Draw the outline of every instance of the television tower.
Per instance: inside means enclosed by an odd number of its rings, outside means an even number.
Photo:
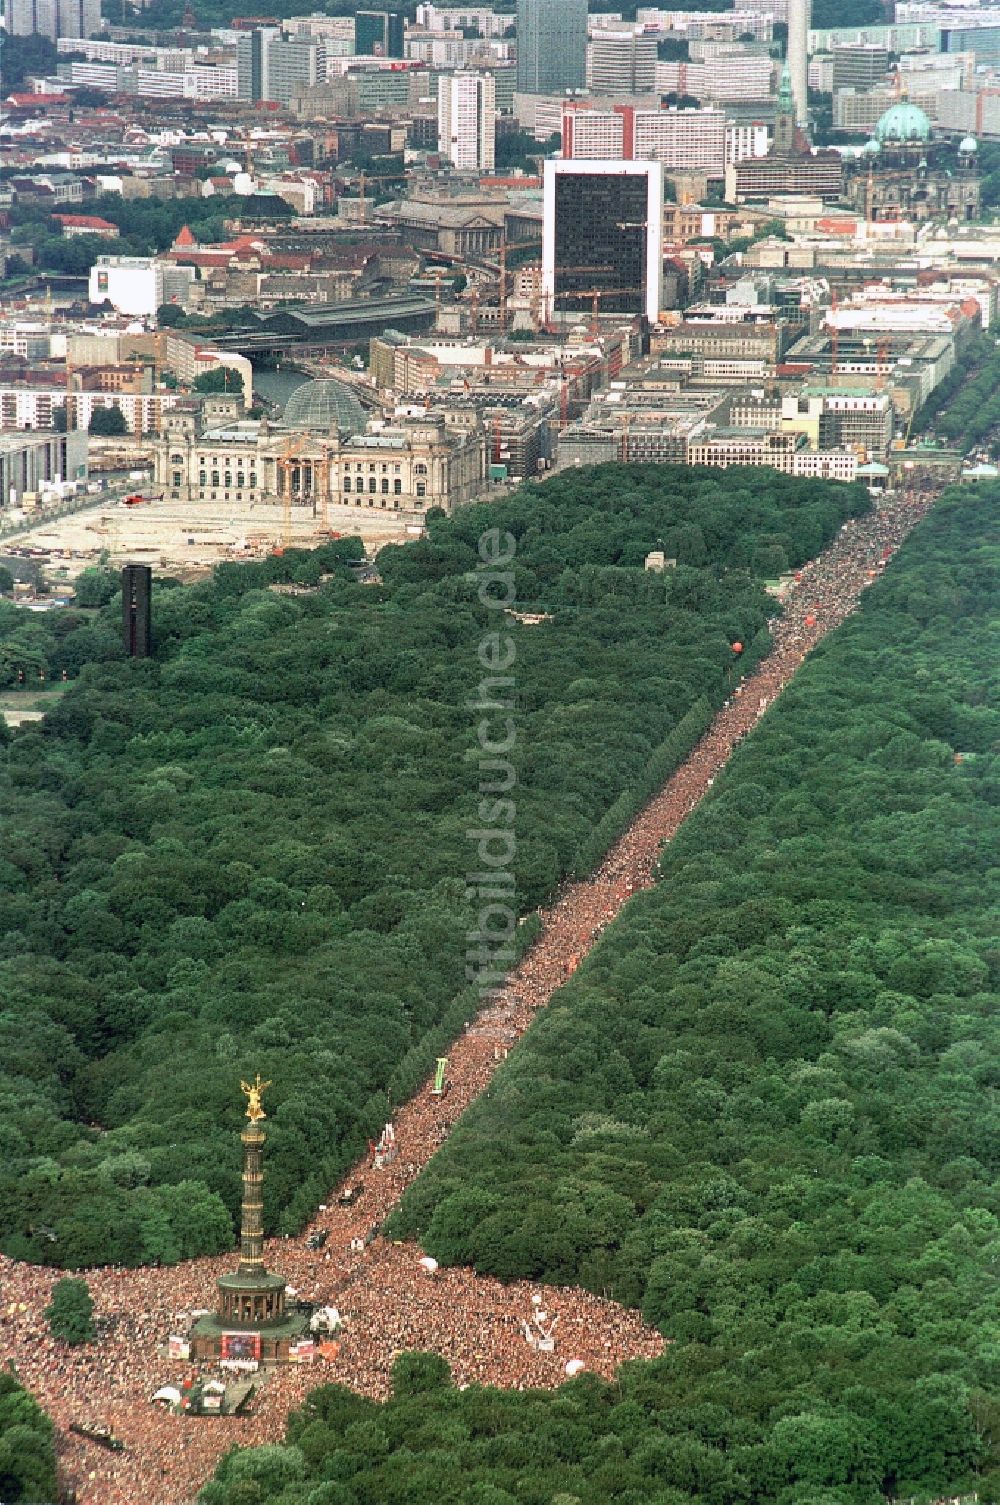
[[[793,96],[795,104],[795,120],[797,125],[804,128],[808,123],[807,85],[808,73],[808,34],[811,18],[811,0],[788,0],[787,13],[788,36],[787,41],[787,60],[790,72]]]

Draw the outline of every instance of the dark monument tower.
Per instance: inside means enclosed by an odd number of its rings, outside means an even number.
[[[194,1358],[242,1358],[272,1361],[287,1359],[289,1346],[300,1337],[306,1325],[305,1317],[285,1312],[286,1277],[266,1271],[263,1258],[263,1149],[266,1137],[260,1122],[266,1117],[261,1105],[261,1095],[270,1083],[262,1081],[258,1072],[255,1083],[240,1083],[248,1099],[246,1115],[249,1122],[241,1135],[243,1154],[240,1260],[236,1273],[218,1277],[218,1311],[196,1323],[192,1337],[192,1353]]]
[[[145,658],[151,655],[151,604],[152,572],[149,566],[128,563],[122,570],[123,632],[124,645],[127,655],[134,658]]]

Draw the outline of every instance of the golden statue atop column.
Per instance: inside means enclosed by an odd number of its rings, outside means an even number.
[[[246,1111],[246,1117],[255,1123],[267,1117],[261,1105],[261,1098],[265,1089],[272,1085],[271,1081],[262,1081],[258,1070],[255,1083],[251,1084],[241,1080],[241,1089],[248,1099],[248,1105]]]
[[[263,1363],[283,1362],[307,1328],[306,1316],[286,1310],[286,1283],[283,1275],[267,1272],[264,1261],[263,1193],[264,1189],[263,1149],[267,1138],[261,1122],[267,1117],[260,1099],[270,1084],[257,1072],[254,1082],[240,1081],[241,1089],[247,1100],[246,1117],[249,1121],[240,1135],[243,1153],[240,1255],[237,1271],[217,1278],[218,1302],[216,1313],[199,1319],[192,1332],[192,1354],[195,1359],[246,1359]]]

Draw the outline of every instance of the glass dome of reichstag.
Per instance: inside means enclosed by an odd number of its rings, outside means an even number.
[[[923,110],[909,102],[898,102],[885,111],[878,121],[875,128],[875,137],[882,143],[903,143],[929,141],[932,131],[931,122]]]
[[[331,379],[307,381],[294,391],[285,405],[282,421],[285,427],[327,433],[334,427],[341,435],[350,435],[365,431],[366,412],[351,389],[344,383]]]

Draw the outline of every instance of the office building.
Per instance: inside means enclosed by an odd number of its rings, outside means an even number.
[[[310,88],[326,79],[326,54],[323,39],[304,37],[284,38],[279,36],[265,42],[264,100],[287,104],[299,89]]]
[[[688,464],[726,468],[730,466],[765,466],[792,475],[849,482],[854,480],[858,464],[855,452],[848,450],[814,451],[807,448],[803,436],[795,433],[708,426],[688,447]],[[795,0],[789,0],[790,9]]]
[[[625,107],[605,109],[594,108],[582,102],[564,104],[562,108],[561,127],[561,154],[566,160],[595,159],[626,159],[633,156],[633,143],[630,138],[626,151],[625,132]]]
[[[771,132],[766,124],[759,122],[738,125],[728,122],[725,131],[725,161],[727,166],[740,162],[749,158],[758,158],[766,156],[770,148]]]
[[[858,90],[846,89],[838,91],[833,97],[833,123],[836,128],[858,133],[862,131],[871,134],[882,116],[899,98],[893,86]],[[937,121],[939,96],[936,91],[926,92],[921,89],[910,92],[907,97],[909,102],[915,105],[931,119]]]
[[[5,0],[5,28],[11,35],[22,36],[38,34],[54,42],[60,38],[81,39],[100,33],[101,27],[100,0]]]
[[[637,159],[657,161],[670,171],[698,170],[710,177],[722,177],[725,163],[726,115],[722,109],[705,108],[688,110],[637,111],[635,119],[634,154]]]
[[[869,45],[836,46],[832,55],[832,87],[834,91],[847,88],[862,90],[871,87],[885,78],[889,68],[889,53],[885,47]]]
[[[496,115],[494,81],[491,75],[478,73],[458,73],[440,80],[438,91],[438,148],[458,171],[492,171],[494,167]]]
[[[326,80],[326,46],[324,38],[306,34],[284,37],[278,27],[259,27],[239,35],[237,41],[237,85],[239,98],[248,101],[272,101],[287,105],[299,88],[310,88]]]
[[[708,60],[685,62],[657,62],[655,76],[655,88],[658,93],[675,93],[679,96],[688,95],[703,101],[718,100],[744,101],[769,99],[772,93],[774,64],[770,57],[754,54],[743,48],[734,46],[717,52]]]
[[[584,89],[586,81],[587,0],[517,0],[517,91],[530,94],[549,94]]]
[[[659,162],[670,171],[700,170],[710,177],[722,177],[726,161],[726,114],[719,109],[667,110],[641,110],[625,105],[616,105],[609,109],[590,108],[585,104],[566,103],[562,113],[562,155],[568,159],[613,159]]]
[[[587,47],[587,86],[592,92],[614,95],[628,95],[652,92],[656,85],[657,41],[655,37],[638,34],[633,30],[619,32],[600,30],[594,36]]]
[[[243,100],[255,102],[266,98],[267,49],[270,41],[280,37],[281,33],[277,27],[256,27],[249,31],[240,33],[237,40],[237,77],[238,97]]]
[[[355,54],[361,56],[373,56],[403,58],[404,54],[404,21],[401,13],[382,11],[357,11],[355,18]]]
[[[995,25],[942,27],[940,34],[940,52],[946,54],[970,52],[975,55],[977,66],[1000,67],[1000,26]]]
[[[189,289],[195,278],[194,267],[177,265],[152,257],[137,257],[101,255],[90,270],[88,299],[95,305],[110,302],[117,312],[136,317],[155,318],[158,309],[166,303],[175,303],[183,309],[186,304]]]
[[[803,386],[793,393],[773,398],[749,397],[732,405],[728,422],[734,427],[804,435],[810,450],[850,450],[869,459],[884,459],[892,441],[894,426],[892,394],[866,386],[829,386]]]
[[[544,165],[542,283],[543,302],[547,316],[578,315],[583,311],[618,312],[642,315],[651,322],[657,320],[661,300],[663,171],[659,163],[634,161],[570,161],[547,159]]]
[[[61,482],[86,480],[88,443],[86,434],[73,431],[66,433],[44,432],[40,433],[0,432],[0,517],[4,507],[21,507],[25,495],[34,496]],[[10,427],[5,414],[4,427]],[[57,405],[61,394],[55,393]]]

